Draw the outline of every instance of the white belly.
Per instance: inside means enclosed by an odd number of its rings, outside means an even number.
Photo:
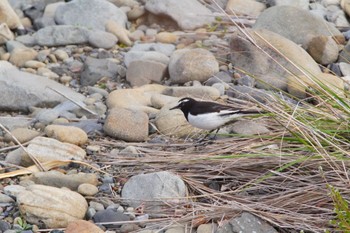
[[[218,115],[218,113],[209,113],[211,114],[201,115],[194,115],[188,114],[188,122],[193,126],[202,129],[207,130],[211,130],[216,129],[231,121],[236,118],[240,116],[240,114],[233,115],[223,116]]]

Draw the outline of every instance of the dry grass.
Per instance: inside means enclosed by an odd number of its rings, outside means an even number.
[[[243,211],[247,211],[256,215],[282,230],[294,229],[315,232],[321,232],[330,227],[329,222],[333,217],[333,204],[328,192],[326,185],[330,184],[342,190],[344,197],[348,199],[350,194],[347,188],[349,184],[346,167],[350,165],[350,161],[334,158],[327,160],[317,153],[304,151],[299,144],[280,141],[287,136],[283,128],[263,137],[235,137],[218,140],[209,145],[196,146],[190,142],[175,142],[162,144],[140,143],[127,143],[104,139],[95,143],[105,148],[125,148],[128,144],[136,147],[141,156],[136,158],[128,157],[114,158],[107,153],[100,155],[98,159],[105,167],[108,172],[118,179],[127,178],[136,174],[163,171],[170,171],[182,177],[189,189],[189,197],[176,204],[166,201],[168,206],[163,213],[157,213],[164,216],[163,224],[169,224],[173,221],[196,225],[196,222],[215,222],[219,223]]]

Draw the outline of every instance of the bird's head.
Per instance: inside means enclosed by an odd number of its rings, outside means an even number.
[[[196,101],[193,99],[188,97],[184,97],[186,98],[183,98],[179,100],[177,105],[169,110],[172,110],[177,109],[184,110],[188,108],[190,108],[190,106]]]

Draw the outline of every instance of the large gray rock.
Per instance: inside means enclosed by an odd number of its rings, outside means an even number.
[[[124,200],[128,203],[128,205],[136,208],[144,203],[146,212],[150,211],[154,213],[161,208],[163,201],[168,202],[179,202],[179,198],[185,197],[187,193],[187,189],[184,183],[181,178],[176,175],[165,171],[160,172],[145,174],[136,175],[130,178],[125,184],[122,190],[122,196]]]
[[[55,19],[56,23],[66,25],[77,25],[86,27],[92,29],[105,30],[105,25],[108,20],[112,20],[123,26],[125,26],[127,19],[126,14],[120,9],[113,4],[105,0],[74,0],[70,2],[58,7],[55,14]]]
[[[287,84],[286,79],[292,74],[296,75],[304,73],[301,71],[303,71],[316,77],[321,71],[318,65],[306,51],[296,44],[282,36],[264,29],[258,29],[256,30],[249,30],[247,31],[260,47],[259,48],[245,38],[245,36],[238,32],[233,33],[230,44],[231,54],[231,61],[237,69],[242,70],[258,80],[257,87],[268,89],[275,88],[286,90],[287,88]],[[278,52],[271,48],[271,45],[275,47],[278,51]],[[297,67],[293,66],[292,61]],[[269,53],[267,56],[265,52]]]
[[[25,72],[20,71],[9,63],[5,61],[0,61],[0,91],[1,95],[0,102],[0,110],[21,111],[28,111],[28,108],[33,106],[48,107],[54,106],[67,100],[65,98],[51,90],[51,88],[60,92],[72,99],[79,101],[86,99],[82,94],[77,93],[71,89],[45,77],[40,76]]]
[[[107,77],[111,78],[115,77],[118,73],[118,64],[110,60],[106,59],[98,59],[90,57],[88,57],[85,62],[83,72],[81,73],[81,77],[80,81],[82,85],[86,86],[90,85],[91,86],[93,85],[103,77]]]
[[[34,34],[35,41],[36,41],[38,45],[45,46],[57,46],[75,44],[83,44],[88,42],[89,32],[89,30],[85,28],[80,26],[62,25],[59,25],[55,26],[51,26],[43,28],[38,31]]]
[[[306,45],[311,38],[322,35],[326,36],[330,36],[341,35],[341,32],[332,25],[323,19],[318,17],[306,10],[301,9],[296,7],[288,6],[275,6],[269,8],[262,13],[261,13],[253,27],[255,29],[266,29],[285,37],[298,44]]]
[[[214,17],[212,16],[212,12],[203,5],[198,2],[200,1],[194,0],[150,0],[146,2],[145,8],[154,14],[159,15],[166,15],[170,17],[175,20],[180,28],[185,30],[188,29],[194,29],[211,23],[214,21]]]
[[[219,72],[219,65],[214,55],[210,51],[200,48],[189,50],[188,49],[178,50],[174,52],[170,59],[169,66],[169,70],[170,80],[172,83],[181,84],[191,81],[197,80],[198,81],[203,82],[209,79],[210,77]]]
[[[249,233],[253,232],[258,233],[278,233],[273,227],[261,219],[247,212],[243,212],[241,216],[232,219],[227,223],[217,229],[216,233],[237,233],[235,232]]]

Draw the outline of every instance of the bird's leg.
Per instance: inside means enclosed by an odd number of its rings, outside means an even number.
[[[218,131],[221,129],[219,128],[218,128],[215,133],[214,137],[212,138],[216,139]],[[209,134],[214,131],[215,130],[213,130],[209,132]]]
[[[197,141],[198,144],[201,144],[211,133],[216,129],[210,130],[203,138],[202,138]],[[215,139],[220,128],[219,128],[217,129],[216,130],[215,135],[214,134],[214,139]]]

